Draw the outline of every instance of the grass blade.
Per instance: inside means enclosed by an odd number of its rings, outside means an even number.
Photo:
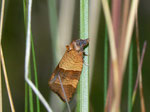
[[[2,112],[2,85],[1,72],[1,65],[0,67],[0,112]]]
[[[8,94],[10,104],[11,110],[13,112],[15,112],[15,110],[12,98],[11,93],[10,86],[9,88],[9,83],[7,75],[7,71],[6,70],[4,58],[1,44],[2,35],[2,31],[3,23],[4,14],[5,0],[2,1],[1,14],[1,19],[0,23],[1,21],[0,26],[0,55],[2,63],[3,73],[4,71],[4,77],[5,81]],[[1,72],[0,74],[0,111],[2,111],[2,93],[1,78]]]
[[[0,48],[0,55],[2,63],[2,67],[3,69],[5,81],[8,94],[9,98],[10,105],[11,107],[11,111],[14,112],[15,112],[15,110],[12,97],[10,88],[8,79],[7,74],[5,63],[3,53],[1,45]]]
[[[28,112],[28,85],[25,81],[25,112]]]
[[[59,1],[53,0],[48,0],[49,16],[49,24],[50,30],[51,46],[49,47],[52,47],[53,63],[52,68],[53,70],[55,66],[56,67],[57,64],[59,60],[58,51],[60,50],[58,45],[59,37],[57,36],[58,30],[57,31],[58,27],[58,23],[60,22],[58,22],[59,18],[58,20],[57,7],[57,2]],[[54,111],[61,111],[64,106],[64,103],[59,101],[58,97],[51,91],[50,92],[50,104]],[[57,106],[54,105],[57,103]]]
[[[112,23],[110,12],[108,4],[106,0],[101,0],[104,11],[104,15],[105,15],[106,22],[108,29],[109,40],[110,46],[111,56],[113,69],[114,79],[113,77],[114,83],[114,91],[115,95],[114,100],[113,102],[111,111],[114,112],[118,112],[119,110],[119,106],[120,108],[118,101],[119,103],[120,96],[121,92],[120,94],[120,88],[121,90],[120,86],[118,89],[119,79],[119,74],[118,63],[117,52],[116,48],[115,41],[114,33]]]
[[[28,3],[28,12],[27,16],[28,14],[27,19],[27,32],[26,41],[26,45],[25,60],[25,80],[29,85],[35,93],[39,98],[47,110],[48,112],[52,112],[52,111],[49,105],[40,92],[35,86],[31,80],[30,80],[28,76],[29,74],[29,65],[30,57],[31,43],[31,16],[32,4],[32,0],[29,0]]]
[[[140,47],[139,42],[140,44],[139,39],[139,31],[138,18],[138,12],[136,15],[136,37],[137,51],[137,55],[138,65],[140,62]],[[143,94],[143,90],[142,77],[142,71],[140,72],[139,83],[140,94],[141,104],[141,111],[144,112],[145,112],[146,109],[145,108],[144,98]]]
[[[61,58],[61,57],[64,53],[65,49],[65,47],[63,47],[71,41],[73,24],[75,6],[75,2],[77,1],[72,0],[74,1],[66,0],[62,0],[60,6],[59,16],[58,17],[57,14],[57,6],[56,8],[57,1],[53,0],[49,0],[49,6],[50,14],[49,12],[50,23],[52,43],[52,47],[54,58],[54,66],[56,66],[56,65]],[[57,96],[52,93],[51,95],[50,102],[52,106],[53,106],[55,111],[61,111],[64,106],[65,106],[63,102],[60,102]],[[58,106],[55,106],[55,104],[57,101]],[[58,18],[59,17],[59,20]]]
[[[129,71],[128,84],[128,112],[131,112],[132,110],[132,76],[133,70],[132,72],[133,68],[133,43],[131,43],[130,51],[129,56]]]
[[[144,59],[145,51],[146,50],[147,42],[146,41],[144,42],[143,50],[142,50],[142,54],[141,54],[142,56],[141,56],[141,59],[139,65],[138,65],[138,72],[137,73],[136,83],[135,83],[134,91],[133,90],[132,103],[134,103],[135,97],[136,96],[136,91],[137,91],[138,83],[139,83],[140,74],[142,69],[142,65],[143,65],[143,59]],[[142,108],[143,109],[142,112],[145,112],[145,105],[143,105],[144,106],[144,108]],[[142,99],[142,101],[145,101]],[[144,103],[144,102],[141,102]],[[140,91],[141,92],[141,91]],[[142,94],[143,95],[143,94]],[[142,96],[143,97],[143,96]]]
[[[53,55],[54,60],[53,58],[54,62],[55,65],[53,66],[56,66],[56,64],[58,61],[57,62],[58,58],[56,57],[58,57],[56,53],[56,49],[57,51],[59,49],[56,43],[57,43],[58,39],[57,32],[57,23],[58,19],[57,15],[56,0],[48,0],[49,14],[50,28],[51,30],[50,31],[52,40],[52,44],[53,50],[52,49],[53,53],[54,57]]]
[[[78,98],[79,102],[77,105],[77,110],[80,112],[88,112],[89,110],[89,70],[88,66],[83,66],[82,75],[81,73],[80,83],[78,87],[79,87],[78,90],[78,96],[79,94]],[[80,0],[80,37],[81,39],[85,39],[88,38],[88,0]],[[87,65],[89,58],[87,57],[85,57],[84,60],[84,61]],[[85,49],[86,54],[88,54],[88,48]]]
[[[108,72],[107,73],[108,69],[108,37],[107,32],[107,28],[106,26],[105,32],[105,36],[104,45],[105,43],[104,48],[104,109],[105,107],[107,95],[107,80],[108,76],[107,78]]]
[[[4,12],[5,4],[5,0],[2,0],[1,12],[0,25],[0,42],[1,44],[2,34],[3,24]]]
[[[11,109],[12,112],[15,112],[15,110],[12,98],[10,89],[8,80],[7,73],[6,69],[5,64],[3,53],[1,44],[2,34],[3,20],[4,16],[4,12],[5,0],[3,0],[2,3],[1,16],[0,31],[0,53],[1,57],[2,65],[3,68],[5,81],[7,89],[9,99],[10,103]],[[1,78],[1,72],[0,75],[0,90],[1,88],[0,93],[0,108],[1,110],[0,111],[2,111],[2,93]]]
[[[132,34],[134,25],[135,21],[134,23],[136,15],[136,14],[138,7],[139,0],[135,0],[133,1],[132,2],[131,9],[130,10],[129,17],[127,25],[127,29],[125,39],[125,43],[123,49],[124,50],[123,54],[123,58],[121,64],[122,62],[121,66],[122,65],[121,69],[121,73],[123,74],[125,70],[125,68],[127,61],[128,53],[130,45]]]
[[[1,45],[2,34],[3,22],[4,14],[5,0],[3,0],[2,3],[1,9],[1,13],[0,26],[0,43]],[[2,110],[2,85],[1,72],[1,64],[0,65],[0,112],[2,112],[3,108]],[[1,63],[1,60],[0,62]]]
[[[37,78],[36,59],[35,58],[34,42],[33,42],[32,32],[31,32],[31,47],[32,47],[33,66],[34,66],[34,78],[35,78],[35,84],[38,89],[38,77]],[[23,1],[23,6],[24,6],[24,23],[25,23],[25,29],[27,26],[26,26],[27,21],[26,21],[27,9],[26,9],[26,1],[25,0]],[[37,112],[40,112],[40,102],[39,102],[39,99],[38,96],[36,96]],[[27,105],[28,102],[27,102],[27,98],[25,98],[26,100],[25,100],[25,105]],[[25,94],[28,94],[26,93],[27,90],[25,89]],[[25,86],[26,86],[26,83]],[[26,88],[26,87],[25,87]],[[26,96],[26,95],[25,95]]]
[[[32,53],[33,61],[34,71],[35,85],[38,90],[38,79],[37,75],[36,62],[35,55],[34,44],[33,39],[31,34],[31,39]],[[36,96],[37,112],[40,112],[40,104],[38,96]]]
[[[94,62],[96,53],[96,49],[98,36],[97,37],[98,33],[99,25],[101,22],[100,23],[101,17],[100,19],[101,15],[101,1],[97,0],[91,0],[93,1],[89,1],[89,33],[90,41],[89,45],[90,43],[89,52],[90,56],[89,63],[90,67],[89,68],[89,90],[91,93],[93,78],[94,66]]]
[[[105,33],[104,46],[104,108],[105,108],[107,96],[107,84],[108,82],[107,80],[108,76],[107,78],[108,72],[108,35],[107,26],[105,26]],[[109,0],[108,1],[109,3]]]
[[[29,102],[30,112],[34,112],[33,99],[32,89],[33,88],[29,87]],[[31,81],[31,65],[29,65],[29,78]]]
[[[125,50],[122,50],[124,46],[125,42],[124,44],[125,39],[125,35],[127,30],[126,28],[127,28],[128,17],[130,6],[130,0],[125,0],[123,4],[124,4],[123,7],[122,23],[121,30],[121,34],[120,39],[121,37],[120,41],[119,45],[120,43],[119,47],[120,45],[119,50],[119,55],[120,59],[119,57],[119,63],[120,63],[123,57],[122,55],[124,51]]]

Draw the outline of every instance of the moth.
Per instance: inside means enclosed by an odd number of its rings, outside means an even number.
[[[70,101],[73,95],[74,94],[77,87],[77,85],[79,81],[83,66],[84,61],[83,60],[83,59],[85,55],[84,49],[89,43],[89,39],[79,39],[71,42],[70,45],[68,45],[67,44],[65,53],[56,68],[52,74],[49,81],[49,85],[52,91],[55,92],[65,103],[65,97],[63,91],[61,87],[61,84],[62,83],[67,99],[67,101]],[[61,82],[60,81],[58,77],[59,75],[61,79]]]

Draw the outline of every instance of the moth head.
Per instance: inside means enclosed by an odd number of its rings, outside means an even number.
[[[69,51],[73,49],[77,51],[83,51],[84,47],[86,47],[89,43],[89,38],[87,39],[82,39],[74,40],[71,44],[66,46],[68,52]]]

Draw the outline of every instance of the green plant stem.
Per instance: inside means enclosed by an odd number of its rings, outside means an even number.
[[[108,37],[107,24],[105,27],[105,34],[104,47],[104,109],[105,107],[107,96],[107,86],[108,80],[107,82],[108,75],[107,77],[108,73]],[[110,1],[111,0],[107,0],[109,4]]]
[[[79,99],[77,106],[77,111],[82,112],[88,112],[89,110],[89,70],[88,66],[85,66],[84,64],[83,69],[81,75],[80,82],[78,90],[78,101]],[[85,39],[88,38],[88,0],[80,0],[80,37],[81,39]],[[88,64],[89,60],[88,56],[84,57],[84,63]],[[85,53],[88,54],[88,46],[85,50]]]
[[[28,112],[28,85],[26,81],[25,84],[25,112]],[[27,13],[26,8],[26,0],[23,0],[23,4],[24,18],[25,28],[26,30],[26,11]]]
[[[30,112],[34,112],[33,102],[33,98],[32,89],[33,88],[29,87],[29,100],[30,108]],[[31,81],[31,66],[29,64],[29,77]]]
[[[28,85],[26,81],[25,84],[25,112],[28,112]]]
[[[57,15],[56,0],[48,0],[49,10],[49,14],[50,28],[52,43],[53,50],[52,48],[53,52],[53,56],[54,60],[53,58],[54,64],[55,67],[56,65],[57,61],[58,63],[58,59],[57,52],[55,52],[59,50],[57,43],[58,39],[57,34],[57,24],[58,26],[57,21],[58,21],[57,16]]]
[[[107,28],[106,26],[105,32],[105,36],[104,45],[105,43],[104,48],[104,109],[105,107],[107,95],[107,77],[108,71],[107,73],[108,67],[108,39]]]
[[[38,90],[38,79],[37,75],[36,62],[35,55],[34,44],[32,36],[32,33],[31,36],[31,41],[32,53],[33,61],[34,71],[35,85]],[[36,96],[37,112],[40,112],[40,104],[38,96]]]
[[[35,55],[34,44],[32,34],[31,32],[31,41],[32,53],[33,61],[34,71],[35,85],[37,88],[38,90],[38,79],[37,75],[36,62]],[[26,1],[24,0],[23,4],[24,8],[24,16],[25,30],[26,28],[26,16],[27,10],[26,5]],[[37,112],[40,112],[40,104],[38,96],[36,96]],[[25,99],[25,104],[26,106],[28,102],[27,103]],[[26,99],[28,98],[24,98]],[[26,91],[25,90],[25,92],[26,92]]]
[[[129,58],[129,71],[128,84],[128,112],[131,112],[132,110],[132,79],[133,65],[133,43],[131,43],[130,51]]]

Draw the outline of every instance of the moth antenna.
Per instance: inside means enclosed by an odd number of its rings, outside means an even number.
[[[59,80],[61,85],[62,90],[64,94],[65,99],[68,109],[69,112],[71,112],[70,106],[68,102],[66,94],[61,80],[60,75],[58,75]]]

